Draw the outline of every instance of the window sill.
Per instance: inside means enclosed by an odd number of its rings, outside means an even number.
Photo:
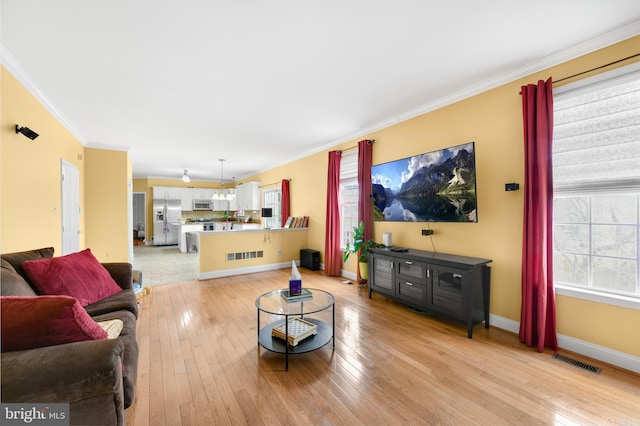
[[[640,299],[624,296],[603,293],[587,289],[583,289],[567,286],[560,284],[556,284],[554,287],[556,294],[581,299],[602,303],[635,310],[640,310]]]

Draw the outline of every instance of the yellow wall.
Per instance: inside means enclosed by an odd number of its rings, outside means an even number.
[[[290,265],[291,261],[300,259],[300,250],[306,248],[308,240],[308,231],[304,229],[296,230],[287,230],[220,232],[200,235],[200,263],[199,267],[200,273],[214,272],[221,276],[225,270],[260,267],[260,266],[286,263]],[[227,259],[227,253],[250,252],[253,251],[263,251],[263,257],[229,261]]]
[[[2,66],[0,75],[1,83],[1,117],[0,121],[1,159],[1,175],[0,252],[10,252],[52,246],[57,254],[61,254],[61,160],[63,159],[78,169],[80,186],[80,206],[84,207],[84,177],[85,173],[84,148],[81,143],[56,120],[44,107],[17,79]],[[20,134],[15,133],[15,124],[28,127],[41,135],[33,141]],[[80,248],[85,245],[85,217],[83,208],[80,217]]]
[[[309,248],[321,251],[321,262],[324,248],[325,210],[326,197],[327,153],[323,152],[293,162],[249,178],[243,179],[242,183],[253,181],[266,185],[279,183],[283,179],[290,179],[290,207],[291,215],[296,217],[309,216],[308,235]],[[267,186],[268,190],[276,186]]]
[[[131,178],[131,164],[127,153],[107,150],[85,148],[3,65],[1,71],[1,136],[0,251],[4,253],[53,246],[57,255],[61,255],[61,159],[77,167],[79,174],[79,203],[80,207],[79,248],[89,247],[100,261],[128,261],[129,235],[128,231],[127,183]],[[15,124],[28,127],[41,135],[32,141],[21,135],[15,133]]]
[[[520,86],[551,77],[558,79],[617,60],[637,52],[640,41],[639,36],[437,110],[358,138],[374,140],[373,165],[472,141],[475,141],[477,175],[478,223],[432,223],[434,231],[433,242],[437,251],[492,259],[491,313],[515,321],[520,321],[523,191],[505,192],[504,184],[510,182],[523,183],[523,139]],[[558,295],[557,333],[640,357],[640,341],[638,330],[640,311]],[[319,250],[324,262],[324,248],[327,152],[322,152],[246,179],[265,182],[273,182],[283,178],[291,178],[291,214],[295,216],[310,215],[309,248]],[[392,232],[394,245],[429,250],[433,249],[431,238],[421,236],[421,229],[428,227],[423,223],[375,222],[373,231],[375,240],[381,241],[383,232]],[[356,145],[357,139],[334,148],[343,149]],[[350,262],[344,267],[355,274],[355,262]]]
[[[85,153],[85,159],[86,167],[85,182],[88,189],[85,194],[86,234],[86,243],[96,258],[102,262],[129,262],[129,242],[132,238],[129,233],[128,185],[131,174],[131,167],[128,152],[120,151],[86,148]]]

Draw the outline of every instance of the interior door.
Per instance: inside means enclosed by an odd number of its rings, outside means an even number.
[[[79,174],[77,168],[68,162],[61,160],[61,209],[62,231],[62,255],[79,251],[79,216],[80,212],[79,197]]]

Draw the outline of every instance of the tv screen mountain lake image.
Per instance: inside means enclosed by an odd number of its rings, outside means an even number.
[[[474,142],[469,143],[372,166],[372,196],[374,203],[374,219],[378,221],[414,221],[459,222],[477,222],[476,174],[475,169],[475,149]]]

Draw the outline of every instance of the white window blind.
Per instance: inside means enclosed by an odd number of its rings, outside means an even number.
[[[272,217],[268,218],[263,218],[263,228],[281,228],[281,188],[279,187],[277,188],[267,189],[263,191],[263,202],[262,204],[264,208],[272,208]]]
[[[556,284],[604,294],[640,298],[640,72],[637,64],[629,71],[619,70],[599,76],[596,82],[588,80],[562,88],[554,93],[553,177],[554,181],[554,280]]]
[[[578,88],[554,96],[553,174],[555,191],[570,189],[577,190],[622,189],[626,190],[631,188],[640,189],[640,71],[593,85]]]
[[[358,154],[357,150],[351,150],[347,152],[343,152],[341,160],[340,175],[340,180],[343,181],[351,179],[357,179],[358,171],[358,167],[357,163],[358,159]]]
[[[351,150],[342,154],[340,170],[340,192],[339,197],[341,225],[341,248],[345,248],[347,242],[353,245],[353,228],[358,226],[358,184],[357,180],[358,174],[358,154],[357,150]]]

